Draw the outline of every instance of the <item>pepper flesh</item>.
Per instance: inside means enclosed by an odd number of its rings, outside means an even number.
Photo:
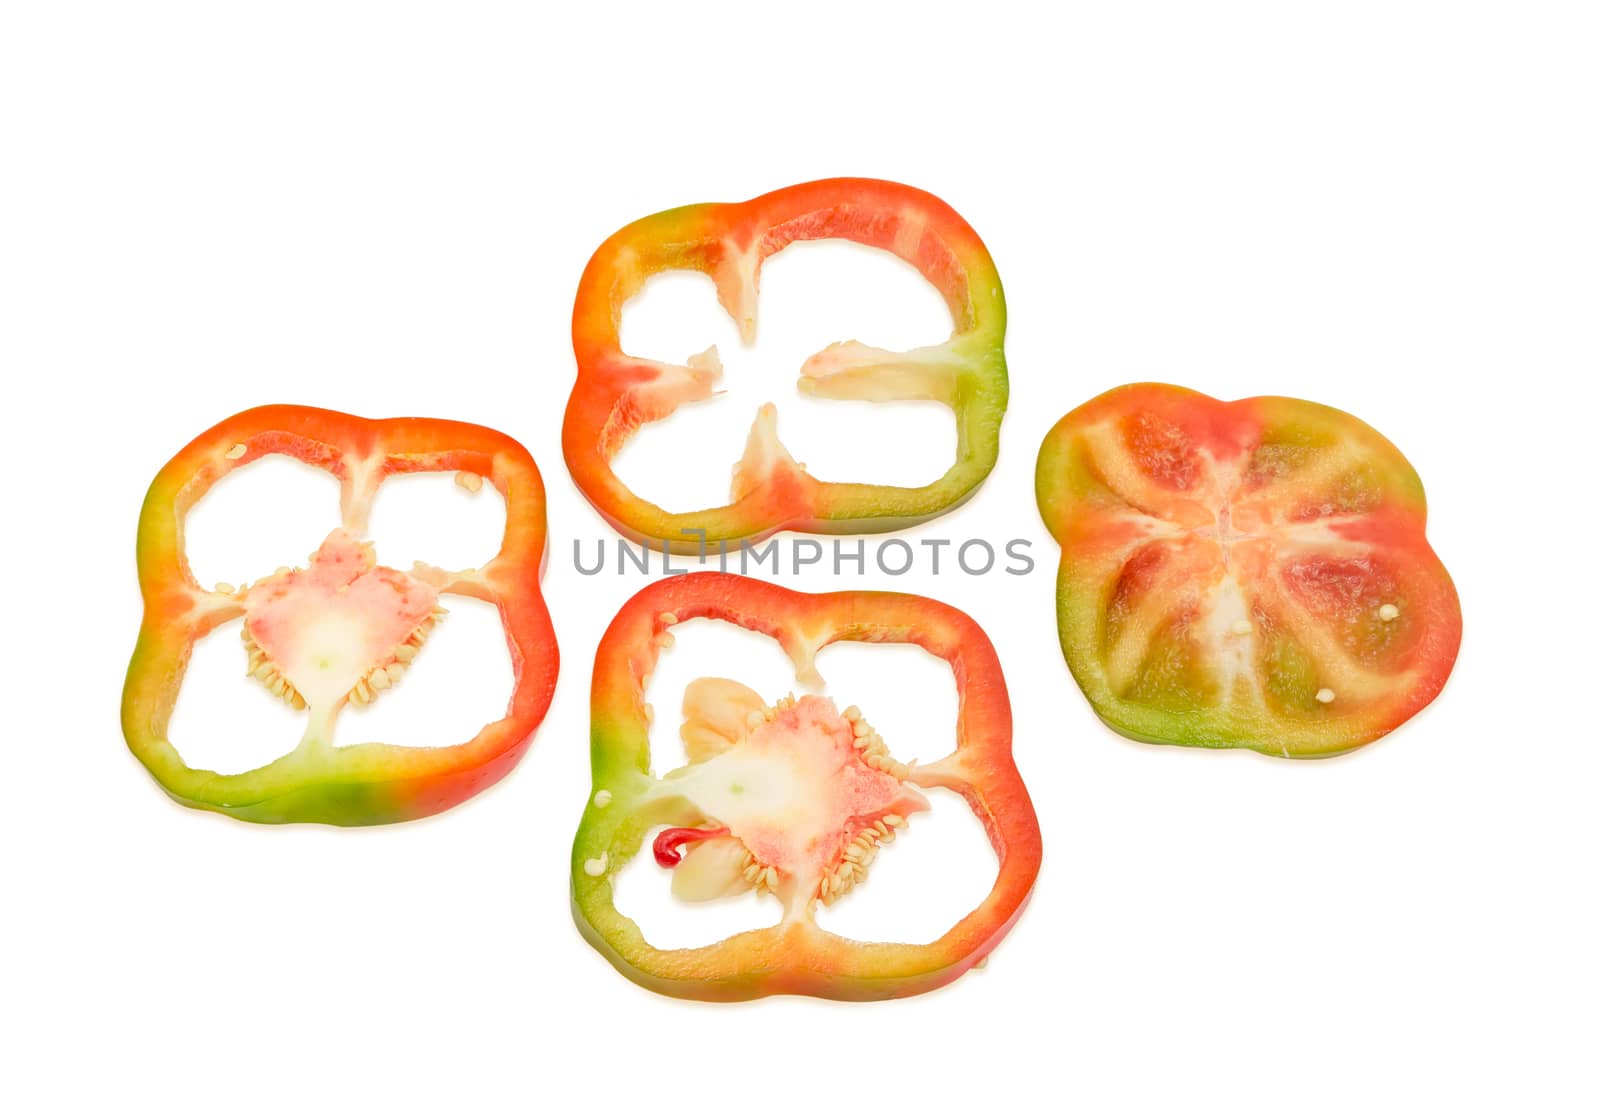
[[[1013,926],[1032,890],[1042,854],[1037,819],[1010,752],[1011,714],[1000,664],[984,632],[962,612],[927,598],[879,592],[797,593],[747,577],[698,571],[656,582],[632,598],[612,621],[596,653],[591,710],[593,790],[574,843],[572,870],[575,919],[587,939],[633,981],[667,995],[725,1002],[789,992],[845,1000],[883,999],[921,992],[946,984],[982,960]],[[724,681],[708,698],[689,687],[683,733],[691,764],[661,777],[651,772],[645,685],[672,625],[698,617],[722,620],[775,638],[788,654],[802,683],[818,687],[815,653],[837,640],[916,644],[951,664],[960,698],[955,752],[927,766],[898,764],[862,717],[813,694],[745,712],[747,690]],[[985,901],[932,944],[862,943],[831,934],[815,923],[815,905],[848,890],[865,866],[863,855],[925,804],[918,788],[948,787],[964,798],[984,825],[999,858],[999,874]],[[649,831],[663,824],[712,834],[696,842],[668,835],[668,844],[689,847],[673,879],[693,863],[710,868],[733,862],[732,873],[700,870],[692,899],[751,889],[774,893],[784,906],[780,923],[695,949],[658,950],[614,904],[612,878],[644,845]],[[820,780],[848,778],[848,791],[818,792]],[[844,810],[837,825],[817,810],[822,805]],[[789,753],[803,761],[797,765],[777,765],[772,758]],[[843,840],[821,837],[820,827],[844,831]],[[696,859],[707,847],[721,853],[702,865]]]
[[[1331,407],[1270,396],[1224,403],[1181,387],[1138,383],[1110,391],[1070,412],[1049,433],[1040,452],[1036,479],[1039,507],[1062,552],[1057,595],[1059,638],[1072,673],[1102,719],[1121,734],[1147,742],[1247,748],[1278,757],[1318,757],[1347,751],[1385,735],[1437,696],[1451,670],[1462,634],[1460,608],[1452,581],[1425,538],[1426,509],[1421,481],[1399,450],[1364,422]]]
[[[370,420],[311,407],[269,406],[245,411],[204,432],[168,462],[153,482],[141,513],[138,542],[139,577],[146,610],[123,694],[122,719],[127,745],[171,796],[186,805],[257,822],[309,821],[345,825],[385,823],[430,815],[468,798],[503,777],[522,756],[552,697],[558,663],[556,641],[539,588],[545,541],[544,492],[537,468],[522,446],[500,433],[471,424],[420,418]],[[516,681],[506,715],[460,746],[416,748],[369,743],[333,746],[333,718],[345,703],[363,704],[398,680],[440,612],[434,601],[441,592],[494,603],[501,615]],[[285,454],[331,473],[341,482],[341,523],[304,569],[281,571],[241,590],[202,588],[194,578],[183,549],[184,518],[190,508],[224,475],[268,454]],[[294,751],[253,771],[226,775],[188,767],[167,737],[168,724],[193,646],[201,636],[241,618],[251,672],[274,693],[309,714],[306,736]],[[374,495],[385,478],[393,474],[453,470],[466,482],[490,480],[506,501],[506,529],[500,553],[482,567],[448,571],[419,564],[409,573],[377,565],[371,546],[361,541]]]
[[[694,205],[651,215],[618,231],[597,250],[583,274],[574,309],[572,338],[579,372],[564,416],[563,449],[574,480],[591,503],[621,532],[658,547],[694,552],[705,542],[756,540],[783,529],[827,533],[878,532],[913,525],[954,508],[972,494],[994,466],[1008,389],[1004,357],[1005,303],[998,275],[982,240],[954,210],[932,195],[903,185],[866,179],[829,179],[785,188],[743,203]],[[846,340],[809,357],[801,369],[800,390],[821,397],[864,400],[929,399],[943,402],[955,412],[958,440],[956,461],[938,481],[916,488],[819,481],[805,472],[778,440],[772,406],[759,412],[733,479],[731,504],[685,513],[669,512],[633,494],[611,470],[613,456],[641,425],[666,417],[681,403],[709,399],[722,369],[714,347],[676,366],[626,355],[618,340],[622,307],[654,273],[681,268],[707,273],[747,345],[755,339],[757,290],[762,261],[795,241],[843,238],[892,252],[918,269],[938,289],[953,317],[953,335],[940,345],[895,353]]]

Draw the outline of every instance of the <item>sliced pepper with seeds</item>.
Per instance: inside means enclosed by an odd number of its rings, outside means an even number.
[[[582,276],[572,319],[578,375],[566,409],[562,443],[569,468],[580,490],[619,531],[655,545],[691,552],[708,542],[754,540],[784,529],[828,533],[875,532],[907,527],[953,509],[972,494],[994,466],[1008,389],[1003,347],[1006,315],[1003,293],[991,256],[973,229],[950,207],[930,194],[901,184],[868,179],[829,179],[788,187],[743,203],[710,203],[678,208],[644,218],[618,231],[597,250]],[[844,239],[890,251],[918,269],[941,294],[953,318],[953,335],[942,344],[899,353],[842,341],[811,356],[800,369],[799,387],[805,393],[830,398],[880,401],[915,399],[942,401],[955,412],[958,442],[955,462],[939,480],[917,488],[820,481],[807,473],[780,442],[771,405],[759,412],[732,478],[731,504],[685,513],[670,512],[631,493],[612,470],[612,459],[641,425],[667,417],[680,404],[710,398],[722,369],[714,346],[676,366],[624,354],[619,339],[622,306],[657,272],[680,269],[707,273],[747,345],[755,340],[757,291],[762,261],[798,240]]]
[[[1061,551],[1057,604],[1060,641],[1071,671],[1102,720],[1122,734],[1147,742],[1252,749],[1276,757],[1333,755],[1376,740],[1406,720],[1438,695],[1454,663],[1461,638],[1461,610],[1451,579],[1425,537],[1426,506],[1420,479],[1398,449],[1367,424],[1337,409],[1296,399],[1266,396],[1225,403],[1180,387],[1141,383],[1112,390],[1070,412],[1049,432],[1036,467],[1039,508]]]
[[[503,777],[523,754],[552,697],[558,666],[557,645],[539,586],[545,543],[544,491],[538,470],[523,446],[503,434],[476,425],[422,418],[371,420],[306,406],[268,406],[245,411],[204,432],[167,463],[153,482],[141,512],[137,552],[145,615],[124,688],[122,718],[127,745],[171,796],[186,805],[259,822],[310,821],[344,825],[385,823],[425,816],[455,805]],[[458,746],[413,748],[376,743],[334,746],[336,716],[348,704],[363,705],[397,685],[443,611],[436,602],[443,593],[494,603],[501,616],[516,678],[507,714]],[[270,454],[282,454],[328,471],[341,483],[341,522],[301,569],[283,569],[244,588],[200,586],[190,569],[183,543],[185,514],[220,478]],[[288,707],[306,712],[307,732],[295,750],[269,764],[237,775],[189,768],[166,735],[194,643],[212,631],[239,619],[247,670]],[[490,481],[505,499],[506,527],[500,552],[484,566],[451,571],[418,563],[409,572],[379,565],[373,547],[362,538],[374,496],[388,475],[451,470],[469,491]]]
[[[942,986],[983,960],[1012,927],[1030,894],[1040,865],[1041,841],[1033,807],[1011,757],[1011,713],[1003,675],[989,639],[967,615],[926,597],[878,592],[798,593],[742,576],[701,571],[651,584],[628,602],[609,626],[596,654],[591,707],[593,789],[575,840],[571,866],[575,917],[586,938],[631,980],[667,995],[724,1002],[790,992],[851,1001],[898,997]],[[789,655],[801,684],[820,688],[816,652],[838,640],[915,644],[950,663],[960,692],[955,751],[930,765],[902,764],[861,712],[813,693],[768,704],[755,691],[726,679],[700,679],[686,689],[681,732],[689,764],[658,777],[651,770],[646,682],[674,626],[695,617],[721,620],[774,637]],[[932,944],[863,943],[829,933],[816,923],[815,908],[859,889],[881,847],[929,806],[921,790],[942,786],[962,795],[984,825],[1000,861],[997,879],[983,903]],[[752,891],[775,895],[784,910],[778,924],[694,949],[658,950],[615,905],[613,878],[659,827],[651,848],[655,862],[673,869],[672,892],[690,902]]]

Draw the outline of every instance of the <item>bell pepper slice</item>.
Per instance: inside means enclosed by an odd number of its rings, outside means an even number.
[[[1126,736],[1147,742],[1250,749],[1274,756],[1313,757],[1341,753],[1382,737],[1422,708],[1443,688],[1459,648],[1462,616],[1453,583],[1425,537],[1426,506],[1420,479],[1398,449],[1363,421],[1328,406],[1289,398],[1261,397],[1225,403],[1180,387],[1138,383],[1109,391],[1067,414],[1045,438],[1037,466],[1037,497],[1044,520],[1061,547],[1057,608],[1061,644],[1071,672],[1103,721]]]
[[[584,936],[628,978],[659,993],[726,1002],[789,992],[850,1001],[913,995],[945,984],[983,960],[1015,923],[1032,890],[1042,855],[1038,821],[1011,755],[1011,714],[1004,679],[994,648],[977,624],[959,610],[920,596],[878,592],[799,593],[743,576],[699,571],[645,587],[620,610],[599,645],[592,684],[592,792],[575,840],[572,858],[573,913]],[[683,736],[690,763],[658,777],[651,770],[645,685],[673,626],[694,618],[718,619],[773,637],[786,650],[804,686],[821,687],[814,661],[818,650],[838,640],[916,644],[951,664],[960,694],[955,751],[930,765],[901,764],[860,712],[813,693],[767,705],[754,691],[724,679],[700,679],[685,692]],[[984,825],[999,858],[999,875],[984,902],[932,944],[862,943],[829,933],[816,924],[815,908],[857,888],[880,847],[927,806],[921,788],[943,786],[963,796]],[[655,861],[674,868],[673,893],[691,901],[746,891],[774,893],[784,907],[780,923],[695,949],[657,949],[614,904],[612,875],[638,853],[651,829],[666,825],[654,842]]]
[[[465,423],[419,418],[372,420],[316,408],[282,405],[249,409],[205,431],[164,466],[149,489],[140,517],[137,551],[144,617],[124,689],[121,719],[129,748],[173,798],[185,805],[256,822],[310,821],[341,825],[377,824],[426,816],[461,802],[502,778],[522,756],[552,697],[559,662],[556,642],[539,586],[545,543],[544,491],[538,470],[523,446],[496,431]],[[503,623],[516,681],[507,713],[462,745],[432,748],[331,743],[335,719],[345,704],[363,705],[398,682],[440,613],[437,595],[465,595],[496,605]],[[301,569],[285,569],[243,588],[204,589],[194,578],[183,549],[184,518],[190,508],[223,476],[270,453],[286,455],[331,472],[341,483],[341,523]],[[308,713],[307,732],[295,750],[265,766],[234,775],[191,769],[167,738],[168,724],[195,641],[226,623],[240,619],[248,670],[285,704]],[[377,565],[372,547],[361,539],[374,495],[392,474],[451,470],[470,491],[489,480],[505,499],[506,528],[500,552],[484,566],[450,571],[418,563],[410,572]]]
[[[953,509],[972,494],[994,466],[1008,389],[1004,357],[1005,303],[997,271],[981,239],[952,208],[928,193],[896,183],[862,179],[829,179],[788,187],[743,203],[711,203],[673,209],[636,221],[611,236],[594,254],[581,279],[572,319],[578,375],[566,411],[562,443],[569,468],[583,494],[618,530],[638,540],[685,551],[696,549],[700,530],[707,542],[755,540],[784,529],[824,533],[878,532],[912,525]],[[731,504],[685,513],[669,512],[633,494],[615,475],[610,461],[639,426],[668,416],[679,404],[710,398],[722,369],[714,346],[678,366],[626,355],[619,345],[621,308],[655,272],[681,268],[707,273],[747,345],[755,340],[757,291],[762,261],[795,241],[841,238],[888,250],[917,268],[943,296],[953,318],[953,335],[942,344],[897,353],[848,340],[811,355],[800,369],[799,390],[824,397],[876,401],[929,398],[950,405],[956,416],[958,443],[956,460],[940,479],[918,488],[820,481],[793,459],[777,437],[775,411],[769,403],[756,417],[743,457],[734,469]]]

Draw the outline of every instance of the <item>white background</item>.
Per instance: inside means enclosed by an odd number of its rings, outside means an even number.
[[[0,1088],[9,1098],[334,1099],[961,1099],[1022,1094],[1089,1100],[1595,1100],[1597,1078],[1595,602],[1592,472],[1600,244],[1596,24],[1585,4],[1100,5],[1030,13],[989,4],[888,13],[862,5],[511,9],[467,5],[9,5],[0,21],[0,341],[7,433],[3,976]],[[883,175],[934,190],[969,218],[991,247],[1009,294],[1012,397],[998,468],[969,507],[903,537],[1033,541],[1033,574],[856,576],[806,569],[798,587],[895,586],[945,598],[980,617],[999,649],[1014,694],[1016,756],[1040,810],[1047,858],[1032,905],[986,968],[929,997],[859,1007],[783,997],[734,1007],[672,1002],[632,986],[581,941],[568,915],[567,851],[587,790],[588,674],[598,634],[640,578],[576,574],[570,547],[610,533],[570,484],[557,442],[572,366],[567,323],[578,272],[606,233],[644,213],[839,174]],[[123,748],[117,702],[140,615],[132,550],[137,510],[150,477],[191,436],[240,408],[278,401],[483,421],[525,441],[550,485],[548,589],[564,658],[557,698],[524,763],[500,786],[437,819],[385,829],[257,828],[178,808]],[[1364,416],[1409,454],[1431,494],[1430,535],[1461,591],[1467,632],[1453,679],[1434,706],[1375,747],[1318,764],[1135,745],[1101,727],[1070,681],[1053,635],[1053,550],[1032,502],[1035,450],[1057,416],[1110,386],[1142,378],[1180,382],[1228,399],[1267,391],[1318,399]],[[755,402],[773,396],[795,454],[824,473],[940,469],[950,423],[940,412],[800,402],[790,388],[799,357],[834,339],[924,338],[931,298],[906,271],[845,249],[774,260],[762,301],[764,342],[745,355],[694,280],[653,286],[627,321],[634,351],[679,356],[719,341],[731,394],[645,436],[623,461],[644,485],[721,489]],[[915,935],[980,893],[992,868],[961,809],[942,804],[888,851],[838,924]],[[268,471],[196,511],[196,554],[236,584],[309,552],[333,521],[326,486]],[[428,645],[409,684],[367,716],[366,739],[418,719],[471,729],[498,711],[507,673],[492,628],[465,610]],[[243,755],[289,732],[224,635],[196,660],[173,733],[195,756]],[[947,737],[954,700],[942,667],[841,653],[822,669],[905,756]],[[694,674],[740,674],[770,698],[788,689],[768,652],[689,629],[652,691],[670,748],[678,688]],[[494,502],[435,485],[418,493],[469,520],[439,525],[389,492],[387,560],[404,541],[467,547],[495,524]],[[673,912],[656,871],[628,869],[623,888],[663,939],[713,933],[745,912]]]

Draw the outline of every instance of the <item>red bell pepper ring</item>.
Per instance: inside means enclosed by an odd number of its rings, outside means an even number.
[[[888,181],[831,179],[788,187],[743,203],[692,205],[649,216],[616,232],[596,251],[583,274],[574,306],[572,338],[579,372],[566,410],[562,447],[575,482],[595,507],[622,533],[676,550],[695,551],[706,542],[756,540],[781,530],[832,533],[879,532],[913,525],[955,508],[972,495],[995,464],[1008,387],[1003,348],[1006,314],[1001,284],[989,253],[973,229],[949,206],[926,192]],[[734,470],[731,504],[685,513],[669,512],[633,494],[612,471],[611,459],[640,425],[666,417],[681,403],[708,399],[721,370],[715,346],[677,366],[630,356],[619,347],[621,308],[657,272],[682,268],[707,273],[747,345],[755,338],[757,289],[762,261],[797,240],[845,239],[890,251],[918,269],[940,292],[953,316],[953,336],[942,344],[899,353],[841,341],[814,355],[801,367],[800,390],[824,397],[865,400],[930,399],[948,404],[957,415],[957,459],[940,479],[918,488],[818,481],[790,456],[776,435],[774,409],[767,405],[756,418],[743,458]]]
[[[1011,712],[999,660],[983,631],[963,612],[914,595],[874,592],[799,593],[746,577],[698,571],[647,586],[621,609],[598,645],[592,687],[592,792],[573,846],[572,873],[575,918],[585,937],[631,980],[667,995],[724,1002],[790,992],[851,1001],[898,997],[943,986],[983,960],[1015,923],[1033,888],[1042,856],[1038,821],[1011,755]],[[854,706],[841,711],[816,693],[767,706],[754,691],[724,679],[700,679],[685,691],[683,736],[690,763],[661,777],[651,771],[645,684],[674,624],[699,617],[723,620],[776,638],[794,663],[801,683],[819,687],[814,655],[835,640],[916,644],[950,663],[960,696],[954,752],[932,764],[903,764]],[[959,792],[983,823],[999,858],[999,874],[986,900],[940,938],[928,944],[863,943],[829,933],[815,923],[815,909],[858,887],[881,846],[928,804],[919,790],[936,786]],[[612,876],[643,848],[649,831],[664,825],[653,846],[656,862],[674,869],[673,892],[692,901],[750,891],[773,893],[785,907],[779,924],[694,949],[658,950],[614,904]]]
[[[186,805],[258,822],[311,821],[342,825],[378,824],[425,816],[455,805],[499,780],[518,762],[551,701],[559,652],[539,586],[545,543],[544,491],[536,465],[519,443],[496,431],[465,423],[419,418],[376,420],[301,406],[268,406],[245,411],[202,433],[165,465],[150,487],[139,523],[138,566],[145,613],[123,695],[122,720],[128,746],[173,798]],[[439,614],[436,597],[446,592],[494,603],[502,617],[516,681],[507,714],[458,746],[415,748],[373,743],[334,747],[331,736],[338,711],[346,704],[364,704],[399,680]],[[275,452],[324,469],[341,481],[341,523],[303,569],[284,570],[239,590],[226,585],[208,591],[195,581],[183,549],[184,515],[223,475]],[[223,624],[241,619],[250,672],[286,704],[308,712],[307,734],[294,751],[266,765],[237,775],[191,769],[167,738],[168,724],[194,643]],[[454,471],[469,490],[489,480],[505,499],[506,528],[501,551],[483,567],[449,571],[418,564],[409,572],[379,566],[370,545],[361,540],[374,494],[393,473]]]

